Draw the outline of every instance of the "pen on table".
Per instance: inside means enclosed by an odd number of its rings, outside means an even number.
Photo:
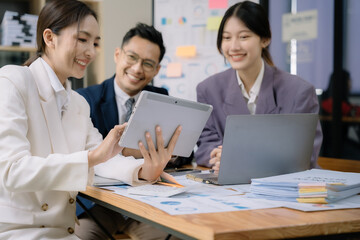
[[[164,182],[156,182],[156,184],[164,185],[167,186],[179,188],[183,188],[184,186],[179,184]]]
[[[174,186],[177,187],[184,187],[184,186],[180,184],[180,183],[176,181],[174,177],[169,174],[165,172],[162,172],[160,176],[162,178],[171,183],[165,184],[167,182],[158,182],[159,184],[168,185]],[[174,184],[171,184],[172,183]]]

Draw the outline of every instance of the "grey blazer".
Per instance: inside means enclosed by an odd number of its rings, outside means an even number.
[[[210,152],[217,146],[222,145],[224,134],[225,124],[227,115],[231,115],[250,114],[238,83],[236,76],[236,71],[233,69],[229,69],[211,76],[198,84],[197,89],[197,98],[198,102],[210,104],[214,107],[213,111],[197,143],[198,148],[195,154],[196,162],[200,165],[205,166],[209,166]],[[314,87],[309,83],[299,77],[280,70],[265,63],[265,67],[264,76],[257,101],[256,114],[275,114],[298,113],[318,113],[319,109],[318,101]],[[312,167],[316,166],[316,162],[320,149],[322,141],[322,133],[319,121],[317,128],[312,157]]]

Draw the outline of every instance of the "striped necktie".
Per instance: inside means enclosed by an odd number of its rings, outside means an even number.
[[[125,106],[127,111],[125,119],[125,122],[129,122],[128,121],[132,112],[133,105],[135,101],[134,98],[130,98],[125,102]]]

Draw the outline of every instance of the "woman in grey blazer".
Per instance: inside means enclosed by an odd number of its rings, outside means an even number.
[[[296,113],[318,113],[319,107],[314,87],[309,83],[299,77],[280,70],[275,67],[267,48],[271,40],[271,32],[266,12],[260,5],[249,1],[245,1],[234,5],[227,10],[220,24],[217,40],[217,47],[219,51],[231,65],[230,69],[214,75],[199,83],[197,87],[197,101],[213,105],[214,109],[198,141],[198,148],[195,154],[196,162],[200,165],[211,167],[216,171],[219,169],[225,125],[227,115],[244,114],[273,114]],[[322,131],[318,123],[312,158],[312,166],[315,166],[317,157],[319,153],[322,140]]]
[[[130,184],[156,180],[169,160],[177,138],[180,133],[179,128],[173,136],[171,146],[165,148],[158,145],[159,151],[156,151],[150,137],[147,138],[150,148],[149,152],[145,150],[144,146],[139,144],[145,159],[141,162],[122,157],[117,154],[123,149],[117,145],[125,125],[116,125],[103,141],[101,135],[91,122],[89,106],[84,98],[71,89],[68,78],[72,76],[78,78],[83,77],[86,67],[94,60],[99,42],[99,26],[94,12],[82,2],[74,0],[49,1],[39,15],[37,31],[37,56],[26,63],[27,66],[6,66],[0,69],[0,239],[78,239],[74,233],[76,217],[75,212],[75,202],[77,191],[85,190],[87,184],[92,182],[93,168],[112,161],[119,178]],[[157,129],[157,140],[163,142],[160,129]]]

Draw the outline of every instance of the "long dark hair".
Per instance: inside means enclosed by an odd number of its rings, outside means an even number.
[[[219,53],[223,54],[221,49],[222,41],[222,37],[224,29],[225,24],[230,17],[236,17],[240,20],[253,32],[261,38],[267,39],[271,40],[271,31],[270,26],[266,12],[262,6],[253,2],[248,1],[244,1],[233,5],[226,11],[220,25],[217,38],[217,46]],[[269,65],[274,66],[272,59],[267,47],[262,49],[262,56]]]
[[[62,29],[71,25],[77,22],[78,28],[80,23],[87,15],[93,15],[97,21],[97,14],[84,3],[76,0],[53,0],[48,2],[43,8],[40,13],[37,24],[36,40],[37,44],[37,48],[36,55],[28,59],[23,65],[28,66],[39,57],[45,53],[45,49],[46,45],[43,38],[43,34],[44,30],[48,28],[52,30],[52,32],[58,35]]]

